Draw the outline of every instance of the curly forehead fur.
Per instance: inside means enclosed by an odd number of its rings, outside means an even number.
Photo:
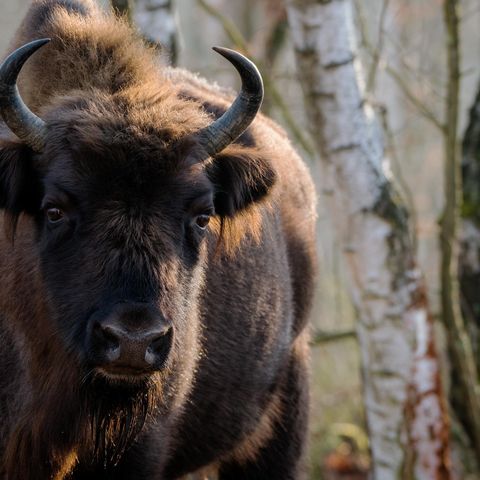
[[[206,155],[190,134],[205,125],[203,115],[198,113],[198,106],[192,108],[191,102],[175,101],[175,97],[159,93],[151,100],[133,100],[131,93],[128,89],[118,94],[108,95],[95,91],[56,98],[50,111],[44,117],[50,126],[49,137],[44,157],[51,158],[63,151],[79,152],[99,158],[116,156],[119,161],[122,157],[129,156],[139,163],[145,159],[158,160],[160,168],[180,168],[188,156],[195,155],[197,161],[205,159]]]
[[[121,145],[135,142],[137,146],[154,149],[161,147],[167,148],[174,142],[209,124],[212,120],[198,102],[180,97],[177,85],[167,79],[159,62],[157,52],[146,46],[122,20],[114,20],[89,1],[83,9],[89,9],[88,16],[84,11],[74,12],[68,2],[55,2],[47,0],[36,1],[24,23],[24,28],[32,23],[31,16],[39,23],[37,37],[48,37],[52,39],[51,43],[31,58],[24,67],[19,80],[19,87],[24,99],[31,109],[49,122],[54,136],[63,136],[67,127],[75,131],[75,137],[98,150],[108,148],[112,144]],[[11,48],[30,40],[26,31]],[[44,14],[36,16],[35,6]],[[92,20],[96,26],[92,30]]]
[[[48,0],[37,0],[26,17],[11,49],[12,50],[30,40],[32,24],[36,24],[36,38],[52,38],[51,44],[37,54],[25,65],[19,86],[25,88],[23,94],[30,108],[35,109],[46,103],[47,98],[64,94],[73,90],[89,91],[96,90],[109,94],[113,94],[130,89],[132,101],[138,100],[139,95],[147,99],[159,94],[159,88],[162,84],[162,71],[154,51],[146,46],[122,20],[114,20],[94,5],[82,6],[82,10],[88,8],[88,12],[77,11],[67,2],[56,2]],[[45,69],[45,63],[53,68]],[[33,74],[40,73],[39,77]]]
[[[95,18],[70,11],[67,6],[52,2],[52,6],[44,15],[43,22],[39,26],[38,37],[51,37],[52,42],[28,61],[20,76],[19,87],[25,100],[31,109],[48,119],[48,113],[54,111],[54,118],[76,126],[77,132],[82,133],[86,141],[100,143],[123,134],[133,134],[134,140],[162,138],[164,142],[174,141],[207,125],[212,120],[197,102],[180,97],[176,86],[165,77],[156,52],[146,46],[122,20],[114,20],[92,4],[90,8],[95,10]],[[37,2],[39,8],[50,2],[46,0]],[[20,38],[14,48],[28,39]],[[28,16],[24,23],[29,24]],[[96,28],[92,29],[92,20]]]

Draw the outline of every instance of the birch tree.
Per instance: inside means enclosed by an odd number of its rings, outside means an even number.
[[[177,60],[177,51],[178,47],[177,34],[177,29],[174,11],[174,0],[111,0],[112,7],[116,10],[117,13],[128,18],[128,20],[135,24],[147,42],[160,48],[167,53],[169,63],[175,65]]]
[[[465,135],[464,150],[464,175],[462,180],[458,138],[461,88],[464,79],[461,73],[461,56],[459,0],[443,0],[443,7],[446,71],[445,91],[435,103],[435,107],[420,97],[406,78],[383,58],[382,67],[410,103],[436,130],[444,146],[444,208],[439,228],[441,297],[441,316],[444,325],[451,368],[449,396],[456,418],[460,420],[472,448],[480,461],[480,396],[478,348],[478,322],[475,318],[478,307],[478,259],[479,232],[478,227],[478,168],[476,160],[479,128],[476,107],[472,108],[469,126]],[[361,0],[355,1],[363,47],[372,58],[370,73],[376,73],[380,60],[381,48],[375,48],[371,43],[366,33],[364,9]],[[455,435],[462,445],[455,445],[467,455],[465,438],[461,435]],[[383,0],[381,18],[384,19],[389,0]],[[380,20],[379,47],[381,47],[384,25]],[[443,105],[443,117],[436,113],[439,103]],[[463,290],[459,291],[459,279]]]
[[[168,54],[170,63],[175,65],[177,60],[177,50],[178,46],[177,37],[177,30],[174,12],[174,0],[134,0],[132,8],[132,19],[139,29],[146,40],[155,45],[160,45]]]
[[[423,278],[417,266],[407,211],[395,188],[384,151],[382,134],[377,124],[373,110],[363,96],[361,75],[353,31],[352,6],[350,0],[287,0],[287,11],[312,135],[320,153],[323,176],[323,196],[329,205],[349,271],[350,291],[358,316],[358,334],[362,355],[366,417],[371,443],[374,478],[379,480],[410,479],[451,479],[448,438],[448,420],[440,380],[439,364],[433,338],[432,318],[428,307]]]

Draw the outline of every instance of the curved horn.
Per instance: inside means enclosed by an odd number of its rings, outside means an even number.
[[[39,152],[44,148],[46,140],[46,126],[45,122],[30,111],[23,101],[20,95],[16,84],[19,73],[24,64],[33,53],[51,40],[49,39],[39,39],[31,42],[19,48],[9,55],[0,67],[0,115],[10,130],[14,133],[35,151]]]
[[[264,91],[262,78],[255,64],[239,53],[230,49],[218,47],[213,47],[214,50],[230,61],[237,70],[240,75],[242,82],[241,91],[231,106],[222,116],[207,127],[200,131],[201,141],[210,156],[213,156],[221,151],[239,137],[248,127],[252,122],[261,106],[263,98]]]

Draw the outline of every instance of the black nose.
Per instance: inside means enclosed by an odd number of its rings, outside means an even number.
[[[146,373],[162,369],[166,362],[173,342],[173,329],[156,309],[144,304],[122,304],[115,307],[107,317],[102,319],[92,318],[89,325],[88,347],[90,360],[97,366],[101,367],[109,373],[124,374],[128,375]]]

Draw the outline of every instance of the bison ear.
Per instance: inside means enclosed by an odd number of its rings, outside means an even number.
[[[275,182],[276,174],[270,163],[258,155],[255,149],[243,147],[238,145],[231,145],[221,153],[217,155],[207,169],[208,174],[215,187],[215,208],[216,214],[222,217],[233,217],[239,212],[244,211],[255,202],[258,202],[266,198]]]
[[[38,176],[33,166],[33,154],[31,150],[22,144],[3,140],[0,140],[0,208],[5,210],[7,220],[5,226],[12,236],[20,213],[24,212],[32,214],[37,212],[40,199],[40,192]]]

